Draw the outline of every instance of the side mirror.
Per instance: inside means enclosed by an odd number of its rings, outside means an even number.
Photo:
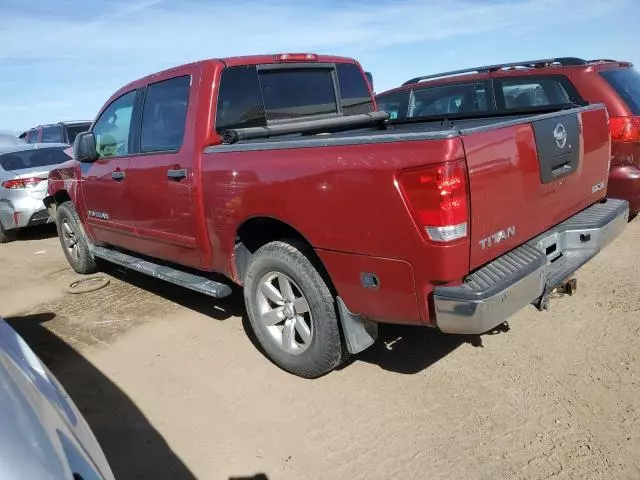
[[[98,159],[98,155],[96,145],[96,139],[93,132],[82,132],[77,135],[74,142],[73,149],[74,158],[80,162],[91,163]]]

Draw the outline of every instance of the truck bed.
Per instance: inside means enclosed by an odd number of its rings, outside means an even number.
[[[390,123],[387,128],[374,127],[360,128],[342,132],[317,134],[313,135],[295,134],[245,140],[229,145],[219,145],[205,148],[205,153],[239,151],[265,150],[327,146],[378,143],[418,140],[433,140],[449,138],[494,130],[541,120],[559,117],[572,113],[579,113],[602,108],[602,105],[598,104],[546,113],[529,113],[517,115],[482,117],[474,117],[451,120],[446,119],[428,120],[420,120],[403,123]]]

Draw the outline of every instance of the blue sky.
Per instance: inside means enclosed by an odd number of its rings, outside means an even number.
[[[133,0],[127,1],[79,0],[53,0],[31,3],[20,0],[0,0],[0,130],[20,131],[36,124],[69,119],[92,119],[105,100],[125,83],[158,70],[198,59],[246,54],[308,51],[356,57],[373,74],[377,92],[388,89],[413,76],[484,64],[561,56],[625,59],[640,65],[640,2],[636,0],[428,0],[237,0],[221,2],[217,0]]]

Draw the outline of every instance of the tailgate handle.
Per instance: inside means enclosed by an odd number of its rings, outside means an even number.
[[[551,172],[553,177],[556,177],[570,172],[573,168],[571,164],[571,160],[564,162],[558,166],[554,167]]]
[[[167,177],[172,180],[179,181],[184,179],[188,177],[188,172],[186,168],[174,168],[167,171]]]

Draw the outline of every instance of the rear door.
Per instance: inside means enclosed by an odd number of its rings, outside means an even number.
[[[97,149],[99,157],[94,163],[82,163],[83,193],[87,217],[87,226],[93,234],[96,240],[129,249],[135,232],[131,202],[127,197],[128,168],[133,147],[133,139],[132,120],[138,91],[132,90],[116,99],[104,109],[95,123],[92,130],[96,137]]]
[[[196,226],[192,193],[194,178],[194,159],[198,157],[200,152],[196,151],[192,136],[185,137],[186,118],[194,118],[197,105],[197,89],[198,67],[194,67],[191,74],[165,78],[148,85],[142,103],[137,154],[131,158],[127,173],[128,200],[136,220],[137,236],[135,250],[146,255],[196,267],[200,264],[200,255],[196,243]]]

